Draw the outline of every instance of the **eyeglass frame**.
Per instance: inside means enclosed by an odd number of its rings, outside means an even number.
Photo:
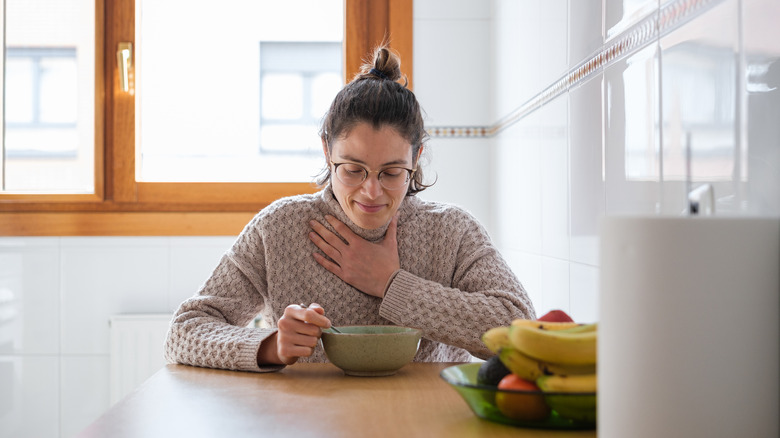
[[[411,169],[400,166],[389,166],[380,170],[372,170],[361,164],[353,162],[334,162],[331,160],[328,161],[333,165],[333,174],[340,182],[350,187],[357,187],[363,184],[368,178],[370,174],[377,173],[377,180],[384,189],[389,190],[399,190],[405,186],[401,185],[397,187],[386,187],[382,181],[381,174],[390,169],[402,169],[407,171],[407,178],[404,184],[408,187],[409,182],[413,179],[414,173],[419,169],[415,168]],[[364,171],[362,180],[357,184],[351,185],[341,179],[338,174],[337,170],[338,166],[348,164],[358,166]]]

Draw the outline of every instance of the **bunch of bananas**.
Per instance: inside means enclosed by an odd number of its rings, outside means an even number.
[[[596,399],[597,379],[596,375],[597,337],[597,323],[583,324],[572,322],[551,322],[518,319],[512,322],[510,326],[493,328],[483,334],[482,341],[489,349],[498,355],[501,361],[510,372],[525,380],[533,382],[546,394],[547,403],[563,418],[596,423]]]

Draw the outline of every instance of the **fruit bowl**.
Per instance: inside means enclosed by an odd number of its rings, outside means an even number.
[[[451,385],[463,398],[475,414],[480,418],[499,423],[522,427],[550,429],[596,429],[596,393],[557,393],[537,391],[522,391],[500,390],[496,387],[478,384],[476,379],[481,363],[468,363],[445,368],[440,374],[441,378]],[[513,400],[517,403],[522,403],[526,400],[536,398],[543,399],[551,408],[550,413],[543,418],[533,419],[522,419],[507,417],[497,406],[497,398],[505,403],[509,400]]]

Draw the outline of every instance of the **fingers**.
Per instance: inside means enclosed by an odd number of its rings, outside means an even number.
[[[325,218],[328,222],[337,232],[341,236],[342,236],[347,243],[351,242],[354,237],[358,237],[347,225],[340,221],[336,218],[330,215],[326,215]]]
[[[329,230],[319,222],[315,220],[310,220],[309,224],[318,236],[330,245],[338,250],[346,246],[348,243],[347,235],[342,233],[339,227],[334,226],[334,229],[342,235],[340,236]],[[340,224],[350,232],[348,228],[336,219],[326,215],[326,219],[333,227],[334,221],[339,224]],[[343,241],[341,236],[346,237]]]
[[[330,320],[324,316],[324,310],[318,303],[313,303],[307,306],[304,304],[290,305],[285,310],[285,316],[289,309],[296,314],[298,320],[306,324],[313,325],[319,328],[330,328]]]
[[[320,254],[315,252],[313,256],[318,263],[329,271],[338,276],[341,276],[341,267],[337,264],[330,260],[324,257]]]
[[[313,345],[320,336],[321,334],[321,328],[314,324],[310,324],[294,316],[291,316],[286,312],[279,320],[277,325],[280,333],[287,341],[300,340],[299,336],[302,336],[315,338],[315,342],[297,343],[301,345]]]
[[[296,362],[301,357],[308,357],[313,354],[316,341],[312,346],[304,345],[303,346],[304,340],[298,339],[294,339],[288,336],[284,336],[281,331],[277,333],[277,355],[282,363],[289,365]]]
[[[324,328],[328,328],[330,327],[330,323],[329,319],[324,317],[325,309],[317,303],[313,303],[308,306],[308,308],[308,310],[311,310],[315,312],[319,315],[323,315],[323,320],[327,322],[327,326],[320,325],[320,327]],[[303,307],[307,307],[307,306],[303,305],[301,306]]]
[[[322,333],[322,328],[329,328],[331,324],[329,319],[324,316],[324,309],[315,303],[309,306],[293,304],[287,307],[283,315],[278,321],[277,348],[277,355],[286,362],[295,361],[297,357],[307,357],[312,354]]]
[[[338,259],[342,252],[339,251],[322,238],[318,233],[314,232],[310,232],[309,235],[310,240],[324,253],[333,260]]]
[[[309,306],[303,305],[300,306],[305,308],[308,307],[308,309],[311,309],[315,311],[321,315],[324,315],[324,308],[322,308],[319,304],[315,303],[311,303]]]

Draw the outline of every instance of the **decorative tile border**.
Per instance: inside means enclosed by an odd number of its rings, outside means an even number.
[[[468,127],[458,126],[454,126],[450,127],[431,127],[426,129],[430,137],[441,138],[465,138],[472,137],[477,138],[488,137],[495,134],[491,131],[493,127],[484,127],[472,126]]]
[[[636,50],[658,41],[659,38],[705,12],[725,0],[676,0],[665,5],[658,11],[641,20],[613,38],[591,57],[572,69],[564,76],[491,126],[434,126],[426,128],[430,138],[484,138],[493,136],[520,120],[565,92],[580,85],[596,73],[613,64],[619,59]]]

